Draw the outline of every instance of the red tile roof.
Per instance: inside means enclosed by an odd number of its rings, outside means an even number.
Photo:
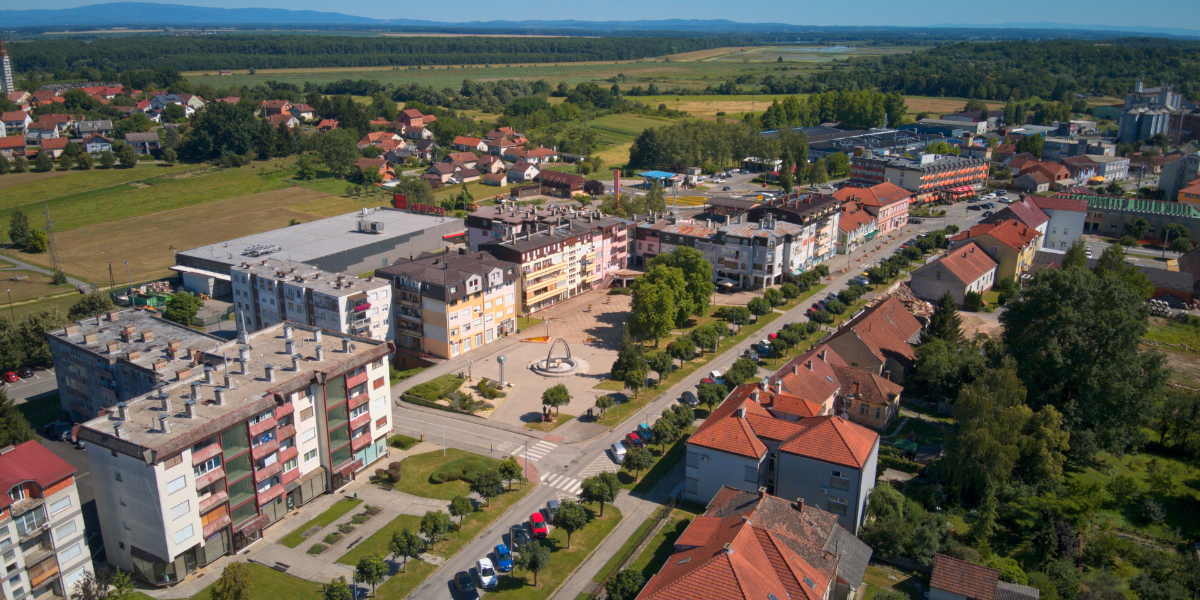
[[[14,136],[0,137],[0,149],[14,149],[18,148],[23,149],[26,147],[26,143],[23,137],[19,135]]]
[[[899,299],[893,296],[882,302],[865,310],[862,314],[845,324],[833,335],[833,339],[846,335],[855,335],[882,363],[891,358],[909,361],[915,360],[915,353],[909,342],[922,328],[921,324],[904,305]]]
[[[317,127],[318,129],[329,128],[334,129],[339,126],[339,121],[332,119],[323,119],[318,123]]]
[[[1087,212],[1087,200],[1050,197],[1035,197],[1032,198],[1033,203],[1043,210],[1056,210],[1080,212]]]
[[[857,199],[867,206],[881,207],[910,199],[913,193],[889,182],[884,182],[867,188],[853,188],[849,187],[843,188],[834,193],[834,197],[841,201],[846,202]]]
[[[262,107],[270,109],[281,110],[286,107],[290,107],[291,103],[286,100],[267,100],[262,102]]]
[[[747,415],[756,415],[761,417],[772,418],[766,409],[756,403],[747,395],[736,397],[738,390],[747,386],[740,386],[719,406],[712,413],[688,440],[690,444],[730,453],[749,458],[761,458],[768,448],[757,436],[745,418],[738,416],[739,409],[744,408]],[[749,384],[751,392],[756,386]]]
[[[950,251],[945,255],[931,262],[914,272],[914,278],[924,274],[932,270],[945,270],[960,283],[968,285],[976,281],[989,271],[996,268],[997,263],[974,243],[970,241],[967,245],[958,247]]]
[[[999,578],[999,571],[959,560],[940,554],[936,554],[930,582],[930,587],[960,595],[972,600],[993,600]]]
[[[1012,218],[1015,218],[1025,225],[1035,228],[1047,223],[1050,219],[1033,200],[1031,196],[1025,196],[1020,200],[1009,205],[984,221],[985,222],[997,222]]]
[[[557,152],[551,149],[546,148],[542,147],[539,147],[529,151],[524,155],[527,157],[545,157],[556,156]]]
[[[876,220],[876,218],[864,209],[862,203],[856,202],[845,202],[842,207],[842,213],[839,220],[839,230],[848,232],[854,231]]]
[[[853,367],[834,366],[835,371],[842,386],[842,393],[846,395],[857,395],[856,400],[863,401],[873,404],[890,406],[902,393],[903,387],[875,373]]]
[[[863,426],[844,420],[840,417],[829,415],[800,420],[800,424],[802,428],[797,434],[779,446],[779,450],[786,453],[862,470],[879,438],[877,433]]]
[[[954,241],[972,240],[985,235],[1015,250],[1020,251],[1041,236],[1040,232],[1015,220],[1007,220],[994,223],[989,223],[977,225],[953,237]]]
[[[474,154],[470,152],[455,152],[447,155],[447,158],[451,159],[452,162],[461,162],[465,163],[470,162],[478,162],[478,157]]]
[[[0,116],[0,120],[7,122],[19,121],[23,121],[31,115],[23,111],[12,111],[10,112],[3,112]]]
[[[820,345],[791,360],[775,373],[773,379],[782,380],[784,390],[793,395],[803,397],[815,404],[823,406],[827,399],[835,394],[839,386],[831,365],[849,365],[832,349],[825,345]],[[816,416],[820,411],[811,415],[792,411],[805,409],[795,404],[786,405],[782,402],[773,407],[777,410],[801,416]]]
[[[40,488],[44,489],[75,474],[76,469],[36,441],[28,441],[17,445],[0,454],[0,489],[5,493],[0,493],[0,509],[6,508],[14,503],[7,493],[12,487],[25,482],[33,482]]]
[[[41,148],[45,150],[60,150],[65,149],[70,140],[66,138],[52,138],[50,139],[45,139],[40,141]]]
[[[452,143],[454,145],[462,145],[476,147],[483,141],[482,139],[465,136],[457,136]]]

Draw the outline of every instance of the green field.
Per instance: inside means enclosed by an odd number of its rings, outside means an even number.
[[[9,173],[0,178],[0,207],[5,208],[21,204],[33,204],[64,196],[118,185],[194,168],[193,165],[178,164],[174,166],[140,163],[132,168],[93,169],[86,171],[55,172],[51,174],[30,173],[18,174]]]
[[[638,136],[645,129],[670,125],[676,121],[669,119],[630,115],[615,114],[606,116],[587,122],[588,127],[594,129],[632,140]]]

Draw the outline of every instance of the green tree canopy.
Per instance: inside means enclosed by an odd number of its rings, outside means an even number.
[[[383,582],[389,573],[390,569],[386,562],[381,556],[374,552],[371,552],[361,558],[355,566],[354,578],[358,582],[371,585],[373,595],[378,584]]]
[[[394,560],[398,558],[402,559],[402,570],[406,572],[406,566],[408,558],[419,556],[424,549],[424,542],[406,527],[401,531],[393,531],[392,536],[389,542],[388,549]]]
[[[560,407],[569,404],[571,400],[570,393],[564,384],[558,384],[544,390],[541,398],[543,405],[554,408],[557,416]]]
[[[460,520],[460,530],[463,521],[466,516],[474,512],[475,508],[471,500],[465,496],[461,495],[454,497],[451,501],[449,507],[449,512],[452,517],[458,517]]]
[[[584,502],[598,503],[600,507],[600,516],[604,516],[604,504],[613,502],[621,488],[620,483],[615,474],[607,472],[603,472],[594,476],[584,479],[581,485],[580,500]]]
[[[654,464],[654,460],[648,449],[644,447],[633,447],[628,452],[623,464],[624,468],[635,473],[635,480],[639,479],[641,471],[647,469]]]
[[[190,325],[195,318],[199,310],[203,306],[203,302],[198,296],[194,295],[187,291],[180,291],[170,297],[163,312],[163,317],[171,321],[185,325]]]
[[[952,293],[947,291],[939,300],[927,326],[922,334],[922,340],[941,339],[947,342],[956,343],[962,340],[961,325],[961,318],[958,313],[957,303]]]
[[[76,322],[84,319],[102,314],[114,308],[114,306],[108,293],[97,290],[86,295],[69,309],[67,319],[70,322]]]
[[[450,517],[447,513],[440,511],[427,511],[420,521],[420,533],[424,535],[430,546],[436,545],[436,543],[450,531],[452,523]]]
[[[580,530],[588,524],[589,518],[587,511],[583,505],[573,500],[564,500],[560,505],[554,516],[554,523],[555,528],[560,528],[567,532],[567,548],[571,548],[571,538],[573,533]]]
[[[218,580],[213,585],[210,595],[213,600],[250,600],[253,596],[253,575],[248,565],[241,562],[232,562],[226,566]]]
[[[516,556],[514,563],[516,567],[527,571],[533,573],[534,577],[534,587],[538,586],[538,574],[548,566],[551,558],[550,548],[545,547],[538,539],[534,539],[524,546]]]

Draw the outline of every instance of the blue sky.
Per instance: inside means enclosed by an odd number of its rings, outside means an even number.
[[[1002,3],[976,3],[946,0],[858,0],[836,2],[804,0],[760,0],[750,3],[721,0],[658,1],[632,0],[606,0],[601,2],[530,0],[457,0],[448,4],[387,0],[356,0],[352,2],[332,2],[322,0],[156,0],[160,2],[228,8],[267,7],[337,12],[377,18],[413,18],[442,21],[505,20],[627,20],[680,18],[689,19],[725,19],[742,22],[775,22],[815,25],[919,26],[923,25],[1052,22],[1085,25],[1113,25],[1139,27],[1173,27],[1200,29],[1200,0],[1162,0],[1144,5],[1126,0],[1093,0],[1086,2],[1059,0],[1008,0]],[[36,9],[72,8],[111,0],[39,0]],[[439,10],[440,5],[454,10]]]

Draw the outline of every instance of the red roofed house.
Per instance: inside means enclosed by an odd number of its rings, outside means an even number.
[[[538,164],[557,161],[558,157],[558,153],[554,150],[542,147],[539,147],[532,150],[527,151],[524,156],[524,160],[534,164]]]
[[[986,223],[977,225],[952,237],[951,248],[956,248],[972,241],[990,255],[992,259],[998,263],[996,279],[1001,280],[1007,277],[1018,277],[1027,270],[1040,243],[1041,234],[1036,230],[1014,219],[995,223]]]
[[[1013,180],[1012,187],[1016,189],[1031,193],[1041,193],[1049,191],[1053,182],[1052,180],[1039,170],[1031,170],[1018,176]]]
[[[373,145],[382,148],[382,143],[386,140],[397,141],[402,138],[391,131],[382,131],[369,133],[360,140],[357,145],[360,150]]]
[[[572,174],[546,170],[537,175],[541,185],[541,193],[548,196],[570,198],[577,193],[581,193],[586,179],[581,176]]]
[[[10,136],[4,137],[0,137],[0,154],[9,159],[15,156],[24,155],[26,147],[26,141],[22,135]]]
[[[483,173],[496,174],[505,170],[505,162],[496,156],[488,155],[479,159],[479,160],[475,167]]]
[[[274,127],[284,124],[290,129],[294,129],[300,125],[300,122],[297,118],[290,114],[274,114],[267,117],[267,121]]]
[[[808,416],[797,420],[773,407],[805,405],[804,399],[781,390],[781,383],[765,383],[738,386],[687,441],[685,496],[689,501],[708,502],[724,486],[753,491],[763,487],[766,492],[789,498],[803,498],[838,516],[838,523],[855,534],[865,518],[865,501],[875,481],[879,436],[873,431],[834,415]],[[809,410],[814,410],[820,405],[808,403]]]
[[[851,252],[874,238],[878,235],[878,222],[874,215],[867,211],[861,202],[850,201],[842,204],[840,217],[838,221],[839,232],[838,230],[837,251],[840,255]]]
[[[17,556],[6,556],[6,560],[15,560],[6,575],[11,595],[15,597],[33,597],[35,588],[41,594],[65,598],[71,595],[77,583],[90,571],[94,570],[86,540],[80,501],[74,478],[77,469],[35,441],[29,441],[0,449],[0,486],[6,493],[0,494],[0,520],[6,531],[16,528],[6,552]]]
[[[318,123],[317,128],[317,132],[326,132],[337,128],[339,124],[338,120],[328,119],[323,119]]]
[[[70,139],[61,137],[59,138],[45,139],[40,141],[40,151],[49,153],[52,158],[57,160],[64,151]]]
[[[929,600],[1039,600],[1041,590],[1033,587],[1000,581],[998,570],[970,563],[936,553],[927,596]]]
[[[859,202],[865,210],[876,218],[878,231],[881,235],[903,227],[908,223],[908,207],[912,199],[912,193],[890,182],[885,182],[866,188],[843,187],[832,195],[843,203],[855,201]]]
[[[315,117],[315,109],[309,105],[300,103],[301,104],[293,104],[290,111],[293,116],[302,121],[311,120]]]
[[[994,287],[997,263],[974,243],[969,243],[952,250],[912,272],[910,287],[916,297],[935,303],[948,291],[955,299],[957,305],[962,306],[968,292],[984,293]]]
[[[487,152],[487,147],[486,140],[464,136],[457,136],[452,143],[453,150],[466,151],[476,150],[480,152]]]
[[[292,103],[286,100],[267,100],[262,102],[265,116],[277,115],[286,113],[290,114],[292,106]]]
[[[872,553],[872,549],[837,524],[837,517],[806,500],[791,501],[767,494],[764,490],[746,491],[724,486],[714,496],[703,515],[694,518],[674,544],[674,552],[641,591],[637,600],[692,600],[704,598],[771,600],[840,600],[857,597]]]
[[[980,221],[982,223],[997,223],[1008,220],[1015,220],[1039,232],[1042,236],[1046,235],[1050,218],[1037,204],[1034,196],[1023,196],[1020,200],[1012,203]],[[1076,232],[1082,232],[1081,228]]]
[[[358,159],[355,163],[355,167],[364,173],[372,171],[377,172],[380,176],[382,182],[386,182],[396,178],[391,166],[385,158],[367,158],[363,157]]]
[[[826,342],[848,365],[870,371],[896,382],[901,382],[904,374],[912,365],[916,355],[911,345],[918,341],[922,325],[897,297],[890,298],[866,309],[839,327]]]
[[[467,168],[474,169],[478,163],[479,159],[473,152],[454,152],[449,154],[440,162],[451,163],[461,163]]]
[[[1088,205],[1086,200],[1081,199],[1059,198],[1032,197],[1028,199],[1048,217],[1048,223],[1038,229],[1043,235],[1041,244],[1042,248],[1064,251],[1076,240],[1080,239],[1084,231]]]
[[[412,109],[407,109],[400,112],[398,116],[398,121],[406,127],[412,127],[421,128],[429,122],[434,120],[429,116],[423,115],[420,110]]]
[[[22,111],[13,111],[11,112],[3,112],[0,118],[6,128],[8,136],[22,135],[28,126],[33,123],[33,119],[29,113]]]

